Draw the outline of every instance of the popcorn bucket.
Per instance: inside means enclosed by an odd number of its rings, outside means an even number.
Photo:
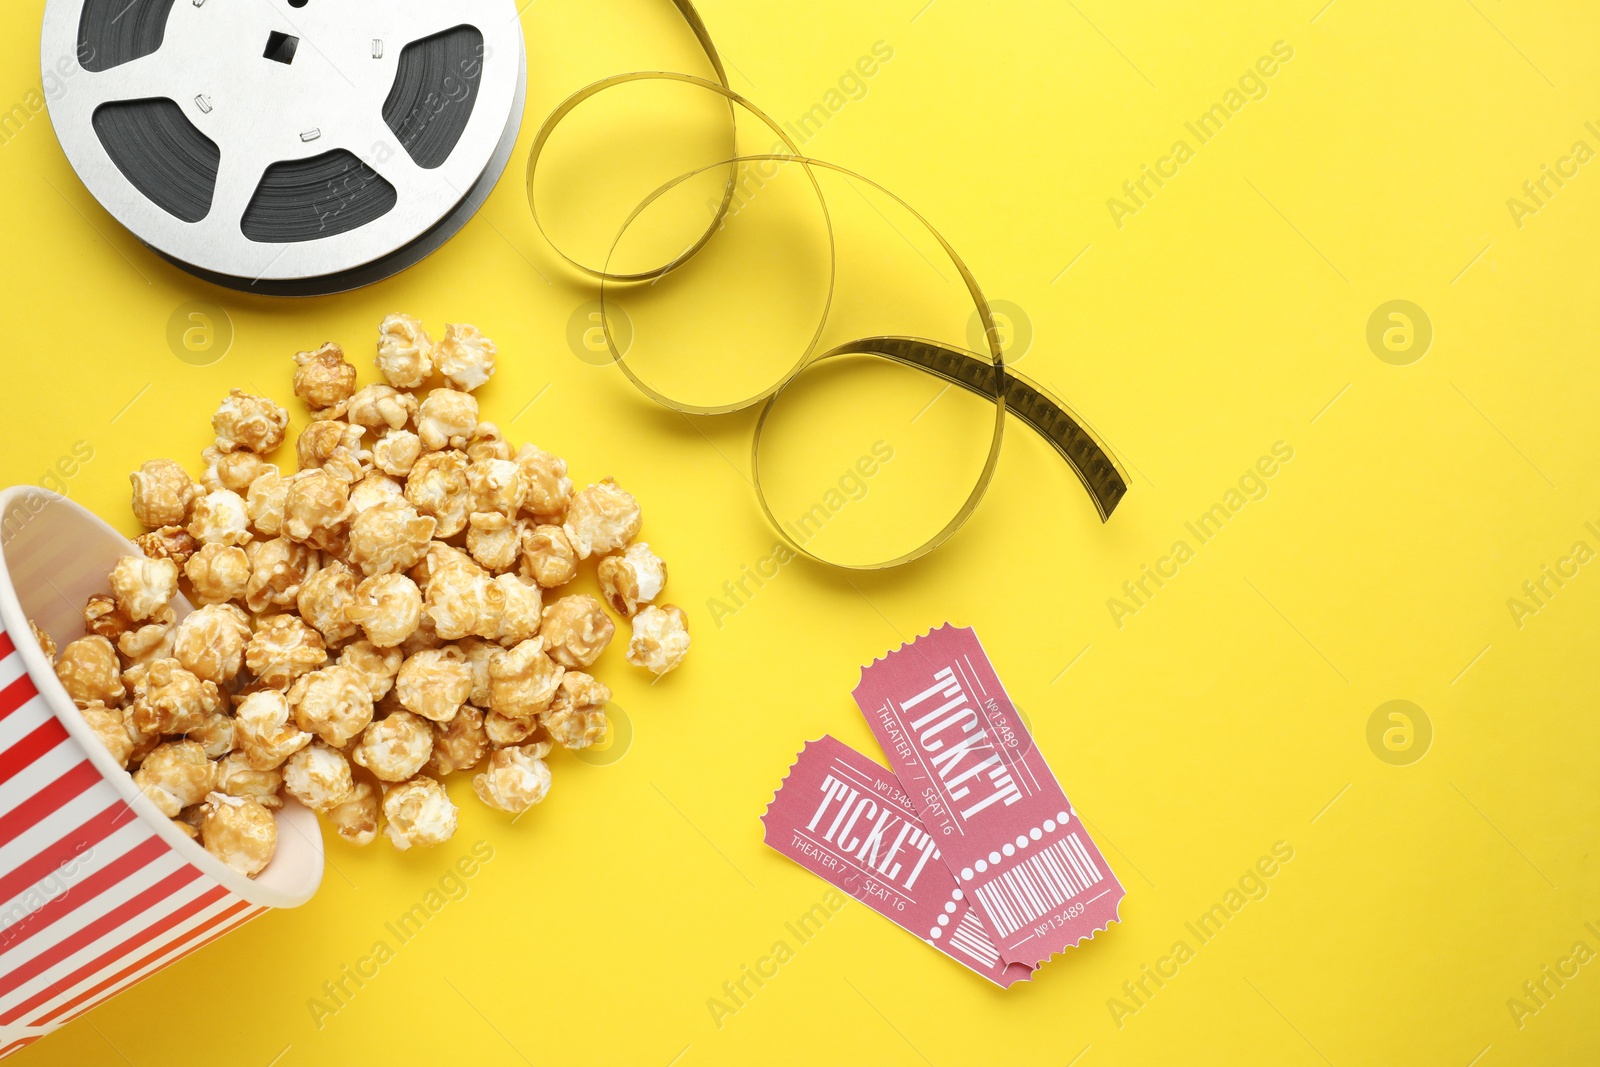
[[[278,847],[272,863],[254,880],[237,873],[192,841],[136,789],[129,774],[104,750],[60,683],[27,625],[31,618],[61,646],[85,634],[81,608],[90,595],[108,590],[107,576],[118,557],[139,552],[120,534],[76,503],[35,486],[0,491],[0,1059],[26,1046],[113,995],[268,910],[304,904],[319,886],[323,869],[322,842],[314,814],[291,800],[277,813]],[[180,618],[191,609],[180,597],[172,605]]]

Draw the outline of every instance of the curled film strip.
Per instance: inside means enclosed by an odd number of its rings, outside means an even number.
[[[40,49],[45,70],[73,61],[83,70],[72,91],[49,100],[52,121],[67,157],[95,198],[139,239],[173,264],[220,285],[274,295],[309,295],[342,291],[382,279],[420,260],[460,229],[487,197],[510,157],[520,125],[527,76],[524,46],[514,0],[390,0],[364,3],[346,0],[48,0]]]
[[[599,281],[602,324],[612,360],[638,389],[665,408],[692,415],[722,414],[762,405],[751,444],[751,478],[759,505],[778,537],[796,554],[838,567],[865,570],[893,567],[924,556],[945,542],[973,513],[992,480],[997,465],[1008,409],[1047,440],[1079,477],[1104,522],[1127,493],[1128,476],[1089,426],[1046,388],[1006,366],[994,315],[974,276],[954,248],[918,211],[876,182],[837,164],[805,156],[786,130],[745,97],[731,89],[720,58],[705,25],[689,0],[673,0],[717,75],[716,81],[678,72],[649,71],[620,74],[594,82],[565,99],[542,124],[531,149],[526,179],[529,202],[536,223],[557,254],[573,268]],[[761,474],[762,438],[779,397],[809,368],[844,355],[874,357],[922,371],[994,404],[993,427],[983,465],[972,487],[951,518],[923,542],[890,558],[865,562],[828,558],[795,538],[776,514]],[[676,397],[651,384],[630,365],[624,346],[619,346],[606,307],[608,290],[653,283],[692,261],[722,228],[732,203],[739,167],[763,163],[801,167],[816,197],[827,235],[830,280],[816,332],[787,370],[765,388],[742,399],[707,405]],[[539,164],[553,133],[582,104],[621,86],[646,82],[679,83],[725,99],[733,124],[743,112],[768,127],[784,150],[763,154],[735,154],[679,175],[651,192],[624,220],[603,264],[588,263],[561,246],[541,219],[535,185]],[[816,351],[833,299],[836,249],[830,213],[816,172],[829,172],[871,189],[903,209],[937,243],[961,277],[984,328],[986,355],[935,340],[904,336],[873,336]],[[724,193],[704,232],[677,254],[656,265],[612,270],[612,261],[629,229],[649,208],[689,180],[727,168],[729,173]]]

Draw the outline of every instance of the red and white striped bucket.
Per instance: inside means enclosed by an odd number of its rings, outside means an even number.
[[[278,848],[272,864],[254,880],[236,873],[183,834],[134,786],[128,773],[103,749],[63,688],[27,625],[31,618],[61,646],[85,633],[80,609],[91,594],[108,591],[107,574],[117,559],[138,549],[87,510],[47,490],[25,485],[0,492],[0,1059],[24,1047],[117,993],[273,907],[294,907],[310,899],[321,880],[324,857],[315,815],[290,800],[278,814]],[[180,599],[174,605],[181,618],[190,608]]]

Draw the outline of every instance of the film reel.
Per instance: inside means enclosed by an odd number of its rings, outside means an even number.
[[[146,245],[181,268],[223,286],[273,295],[318,295],[360,287],[398,272],[436,250],[481,207],[509,159],[520,125],[527,75],[522,33],[514,0],[389,0],[359,4],[350,0],[49,0],[44,17],[42,60],[46,70],[74,62],[82,68],[71,92],[49,102],[52,122],[69,161],[96,199]]]

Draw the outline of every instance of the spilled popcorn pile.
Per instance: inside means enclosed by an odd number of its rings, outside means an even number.
[[[149,532],[136,540],[144,555],[124,557],[83,611],[88,635],[60,649],[57,674],[95,732],[148,798],[207,849],[246,876],[263,871],[276,849],[275,809],[285,793],[324,815],[342,837],[362,846],[374,840],[381,822],[396,849],[440,844],[456,832],[457,812],[439,778],[479,767],[471,787],[490,808],[517,814],[544,800],[552,779],[545,760],[555,746],[580,749],[604,737],[610,689],[586,672],[613,638],[615,625],[599,601],[589,595],[545,596],[577,576],[579,562],[596,556],[602,595],[633,627],[625,658],[659,676],[679,665],[690,643],[681,608],[654,604],[666,580],[665,564],[637,537],[642,519],[637,501],[610,478],[575,492],[563,460],[530,444],[514,450],[492,423],[479,421],[474,391],[494,374],[496,348],[471,325],[451,325],[437,343],[409,316],[391,315],[381,324],[376,364],[386,382],[356,390],[357,372],[334,343],[295,356],[294,391],[313,415],[295,443],[299,472],[286,476],[265,456],[285,441],[288,413],[269,399],[234,390],[217,410],[199,484],[174,460],[150,460],[131,476],[133,511]],[[181,591],[196,609],[178,622],[171,601]]]

